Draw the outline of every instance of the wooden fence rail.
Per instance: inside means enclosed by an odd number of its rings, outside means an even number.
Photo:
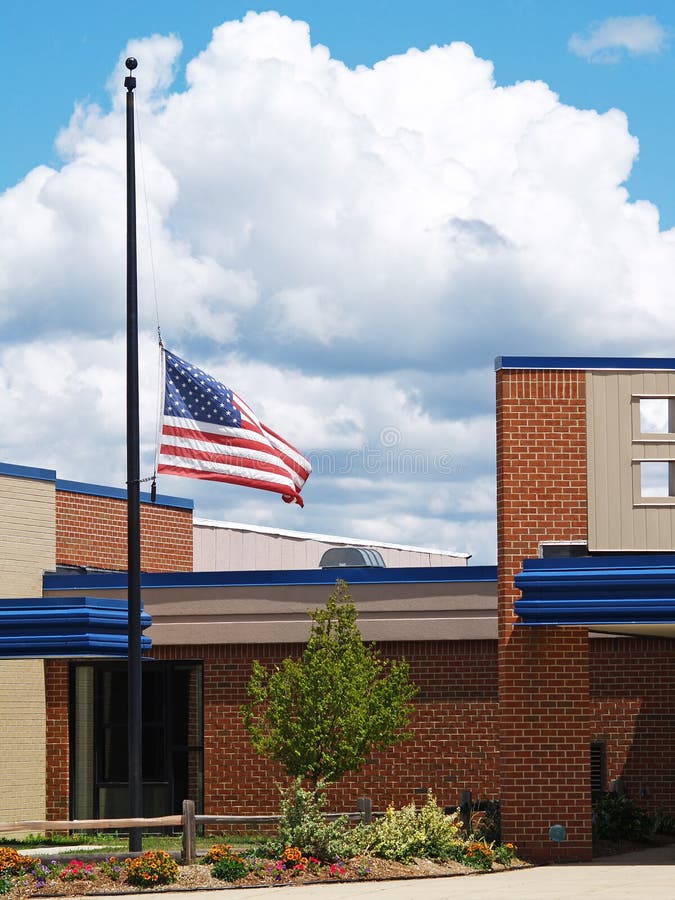
[[[186,799],[183,803],[183,814],[149,818],[105,819],[59,820],[52,821],[42,820],[11,822],[0,822],[0,833],[23,832],[43,833],[76,831],[99,831],[105,829],[125,830],[131,828],[146,830],[157,827],[180,827],[182,831],[181,861],[185,864],[194,863],[196,856],[196,830],[199,825],[213,825],[217,824],[243,826],[278,823],[281,817],[277,815],[255,815],[251,816],[223,815],[196,815],[193,801]],[[344,816],[353,821],[362,821],[368,823],[372,820],[372,806],[369,798],[360,798],[357,802],[357,812],[327,814],[326,818],[332,820]]]

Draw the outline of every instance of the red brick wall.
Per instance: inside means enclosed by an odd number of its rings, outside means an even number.
[[[514,602],[520,595],[512,582],[525,557],[537,557],[538,543],[544,540],[584,540],[587,534],[585,372],[502,370],[497,373],[497,455],[500,773],[503,835],[506,840],[515,840],[522,852],[534,858],[589,858],[591,854],[590,763],[589,755],[590,711],[588,688],[588,640],[585,629],[515,628]],[[556,848],[547,836],[552,824],[565,825],[568,841]]]
[[[411,676],[420,689],[414,723],[415,739],[374,757],[356,774],[345,777],[331,793],[331,806],[350,809],[358,796],[370,796],[378,810],[393,802],[398,806],[416,799],[421,803],[429,787],[433,789],[440,805],[457,806],[462,789],[471,789],[475,797],[497,797],[496,680],[496,647],[493,641],[474,642],[419,642],[380,644],[384,658],[406,657],[411,667]],[[253,659],[258,659],[269,668],[287,656],[300,654],[302,645],[279,645],[155,648],[154,655],[159,658],[204,659],[205,813],[272,813],[278,810],[278,794],[273,782],[282,778],[282,770],[254,753],[238,712],[244,702]]]
[[[628,796],[638,801],[650,812],[664,811],[671,815],[675,807],[675,785],[673,779],[675,768],[675,649],[671,640],[651,638],[591,639],[590,646],[591,698],[592,710],[591,739],[606,742],[608,783],[617,778],[622,778]]]
[[[471,789],[475,797],[494,798],[500,796],[498,732],[499,724],[504,754],[519,738],[524,718],[532,722],[546,713],[546,703],[535,698],[527,713],[509,723],[498,722],[496,688],[497,647],[493,641],[381,644],[385,657],[406,656],[413,678],[420,688],[412,741],[377,756],[355,775],[347,776],[331,794],[331,807],[350,809],[357,796],[372,796],[376,808],[418,800],[420,804],[428,787],[432,787],[442,805],[455,806],[463,789]],[[594,639],[590,641],[591,714],[584,731],[584,747],[592,740],[607,741],[607,780],[623,777],[628,794],[652,811],[674,812],[672,773],[675,769],[675,690],[672,677],[675,653],[670,641],[654,639]],[[158,647],[153,651],[156,658],[204,660],[205,813],[268,813],[278,811],[274,781],[282,776],[280,769],[254,754],[239,717],[254,657],[269,666],[302,649],[300,645],[251,645],[228,647]],[[52,819],[69,818],[68,661],[46,660],[47,726],[47,816]],[[550,784],[547,795],[552,805],[564,787],[550,779],[550,769],[520,747],[520,767],[534,781]],[[572,784],[577,782],[576,762],[565,762],[569,723],[560,717],[557,730],[550,728],[551,752],[560,759]],[[531,691],[535,691],[542,661],[531,657]],[[548,642],[535,641],[532,648],[545,658]],[[515,831],[521,843],[527,838],[518,821]],[[542,812],[534,807],[523,821]],[[502,798],[506,813],[508,794]]]
[[[78,565],[125,571],[127,567],[127,506],[125,500],[61,491],[56,491],[56,563],[62,565]],[[143,571],[193,571],[193,553],[192,510],[144,503],[141,506],[141,563]]]
[[[69,819],[69,783],[70,779],[69,724],[69,662],[65,660],[52,660],[44,661],[45,671],[46,713],[46,816],[49,821]]]

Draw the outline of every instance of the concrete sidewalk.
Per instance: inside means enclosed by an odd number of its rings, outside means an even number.
[[[337,883],[252,889],[233,888],[204,892],[169,892],[168,900],[242,900],[258,900],[262,895],[291,900],[405,900],[519,900],[576,900],[580,898],[598,898],[604,900],[635,900],[641,896],[653,900],[675,900],[675,844],[663,847],[598,860],[591,863],[554,865],[491,874],[382,882]]]

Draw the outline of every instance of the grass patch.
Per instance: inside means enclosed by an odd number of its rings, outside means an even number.
[[[55,833],[48,836],[41,834],[31,834],[23,838],[0,838],[0,845],[26,850],[38,849],[42,847],[51,847],[79,845],[94,845],[110,852],[126,851],[128,847],[128,835],[123,832],[88,832]],[[197,835],[196,844],[198,849],[208,850],[215,842],[223,842],[242,850],[252,849],[261,844],[266,838],[256,834],[236,832],[205,835]],[[170,852],[180,852],[182,843],[182,834],[143,834],[143,850],[166,850]],[[78,855],[85,856],[87,851],[82,849]],[[92,852],[101,853],[100,849]]]

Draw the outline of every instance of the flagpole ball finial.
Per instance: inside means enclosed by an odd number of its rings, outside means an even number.
[[[126,67],[130,72],[137,68],[138,64],[136,58],[132,57],[128,57],[125,62]]]

